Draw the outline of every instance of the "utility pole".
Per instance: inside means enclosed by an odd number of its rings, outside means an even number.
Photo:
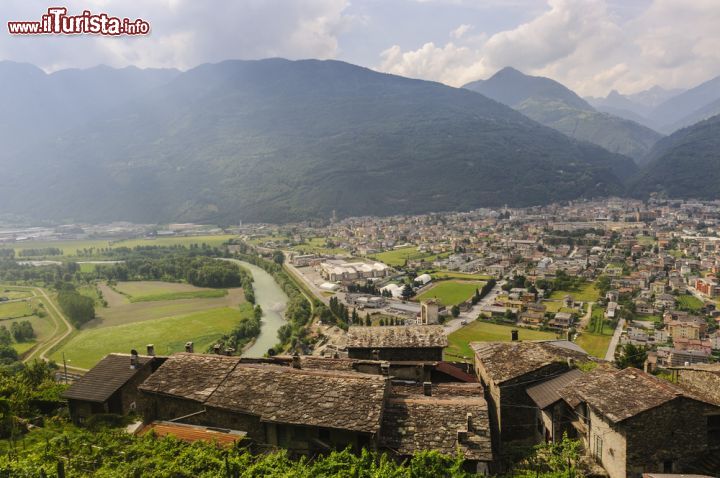
[[[68,382],[68,377],[67,366],[66,361],[65,354],[63,351],[62,355],[63,359],[64,375],[64,380],[66,385]]]

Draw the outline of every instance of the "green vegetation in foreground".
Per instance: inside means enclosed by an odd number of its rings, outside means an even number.
[[[600,295],[594,283],[590,282],[581,285],[579,288],[567,290],[559,290],[553,291],[549,298],[552,299],[561,299],[567,295],[571,295],[575,301],[592,302],[599,300]]]
[[[688,294],[677,296],[678,304],[679,308],[690,311],[696,313],[700,311],[703,306],[703,302],[697,298]]]
[[[242,303],[238,309],[226,307],[183,316],[178,316],[101,328],[81,330],[59,350],[54,353],[52,358],[61,362],[63,350],[73,366],[84,368],[89,368],[108,353],[115,352],[129,353],[130,349],[144,350],[146,345],[153,343],[158,354],[168,354],[184,350],[184,344],[188,341],[193,341],[197,351],[205,350],[219,338],[233,329],[242,319],[253,315],[252,304]]]
[[[446,356],[450,358],[467,357],[472,357],[473,353],[469,346],[469,342],[496,341],[511,341],[511,330],[515,329],[519,331],[519,340],[553,340],[558,338],[555,333],[510,326],[496,324],[478,319],[452,333],[448,336],[449,344],[445,351]]]
[[[477,281],[461,281],[453,280],[451,281],[442,281],[433,286],[428,290],[417,296],[417,300],[426,300],[432,298],[437,298],[444,306],[450,306],[459,304],[469,299],[475,294],[476,290],[480,289],[485,283]]]
[[[130,297],[130,303],[139,302],[162,301],[184,299],[197,299],[218,298],[226,296],[229,292],[225,289],[214,289],[210,290],[205,290],[167,293],[147,295],[136,297]]]

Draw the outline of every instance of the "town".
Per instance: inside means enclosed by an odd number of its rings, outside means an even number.
[[[182,353],[158,354],[152,344],[143,352],[114,350],[64,391],[73,421],[81,425],[100,412],[141,417],[133,431],[229,443],[246,440],[258,451],[279,448],[310,456],[341,448],[382,450],[404,460],[425,449],[462,454],[465,470],[490,475],[511,472],[518,464],[518,451],[538,444],[580,440],[583,451],[575,461],[579,474],[617,477],[679,473],[715,476],[720,468],[720,336],[718,332],[720,291],[720,202],[692,202],[655,198],[647,202],[619,199],[575,202],[536,207],[382,218],[368,217],[278,226],[263,224],[233,226],[227,251],[243,258],[255,255],[280,264],[314,306],[316,318],[306,326],[305,339],[258,358],[218,346],[208,353],[196,353],[193,342],[187,342]]]

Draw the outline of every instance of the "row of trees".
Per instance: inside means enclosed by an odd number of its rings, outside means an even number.
[[[223,336],[215,343],[224,348],[232,349],[237,353],[241,353],[242,349],[252,340],[258,337],[261,331],[261,320],[263,312],[260,305],[256,305],[252,308],[252,312],[249,317],[244,317],[235,327],[230,333]]]
[[[38,248],[22,249],[19,254],[19,257],[27,257],[50,256],[58,256],[63,255],[63,251],[61,249],[54,247],[49,247],[45,248]]]
[[[16,342],[25,342],[31,340],[35,337],[35,332],[30,321],[26,320],[18,322],[13,322],[9,330],[5,325],[0,325],[0,344],[5,345],[9,345],[11,344],[13,337]]]
[[[61,290],[59,290],[57,298],[58,303],[65,314],[76,327],[79,327],[95,318],[94,300],[89,297],[84,296],[77,292],[71,284],[65,284]]]

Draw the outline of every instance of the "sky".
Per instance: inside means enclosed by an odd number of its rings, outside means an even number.
[[[46,2],[34,0],[2,0],[1,21],[38,20],[49,6],[66,6],[72,15],[86,10],[120,17],[141,18],[151,23],[151,35],[139,37],[53,36],[10,36],[6,30],[0,37],[0,59],[32,63],[49,72],[66,68],[86,68],[102,64],[111,66],[172,67],[185,70],[203,63],[234,59],[255,59],[268,57],[338,59],[380,71],[441,82],[453,86],[488,77],[507,65],[529,74],[552,77],[584,96],[604,96],[613,89],[628,95],[658,85],[667,88],[689,88],[720,74],[720,0],[213,0],[206,2],[191,0],[73,0]]]

